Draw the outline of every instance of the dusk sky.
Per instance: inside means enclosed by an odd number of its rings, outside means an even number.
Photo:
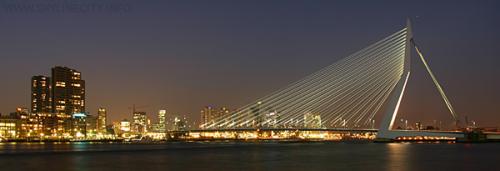
[[[407,17],[413,20],[414,39],[420,47],[459,115],[468,117],[482,126],[500,126],[500,57],[500,1],[389,1],[385,2],[363,1],[193,1],[185,0],[174,1],[158,0],[145,1],[131,0],[56,0],[1,0],[0,5],[0,78],[0,113],[5,114],[14,111],[17,106],[30,107],[30,78],[35,75],[50,75],[50,67],[65,66],[81,71],[87,87],[87,111],[94,115],[100,106],[108,109],[109,122],[132,117],[130,107],[135,104],[153,118],[159,109],[168,109],[168,114],[185,115],[198,122],[201,108],[207,105],[237,108],[306,76],[403,28]],[[451,123],[451,117],[422,64],[413,52],[412,74],[399,116],[414,121],[430,122],[435,119]],[[16,4],[51,4],[67,6],[77,3],[82,7],[89,4],[106,5],[114,8],[95,10],[75,9],[68,7],[60,11],[46,9],[18,10],[10,8]]]

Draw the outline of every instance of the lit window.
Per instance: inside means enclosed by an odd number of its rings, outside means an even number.
[[[74,87],[80,87],[82,85],[75,83],[71,85]]]
[[[65,82],[56,82],[56,87],[66,87],[66,86]]]
[[[57,107],[56,105],[56,110],[60,111],[65,110],[65,106],[62,106],[58,105]]]

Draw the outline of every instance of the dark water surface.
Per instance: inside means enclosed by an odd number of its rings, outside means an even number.
[[[415,144],[391,143],[387,144],[369,143],[178,143],[156,144],[102,144],[80,143],[56,144],[47,143],[43,144],[0,144],[0,170],[42,170],[46,171],[73,170],[85,171],[96,170],[165,170],[174,170],[178,171],[189,170],[267,170],[278,171],[301,170],[381,170],[398,171],[417,170],[421,171],[430,170],[500,170],[500,144],[496,143],[486,144]]]

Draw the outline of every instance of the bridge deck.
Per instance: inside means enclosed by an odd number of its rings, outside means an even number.
[[[236,129],[204,129],[194,130],[174,131],[170,131],[173,132],[233,132],[254,131],[318,131],[337,132],[378,132],[378,130],[376,129],[352,129],[334,128],[330,128],[320,129],[322,128],[314,129],[294,128],[240,128]]]
[[[423,131],[403,130],[392,130],[388,131],[380,131],[379,133],[380,137],[382,137],[385,139],[393,139],[393,140],[399,137],[438,137],[459,138],[464,138],[465,136],[466,135],[462,132],[456,131]]]

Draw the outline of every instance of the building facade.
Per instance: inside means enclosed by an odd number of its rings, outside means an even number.
[[[305,113],[304,116],[304,128],[317,129],[322,128],[321,114],[311,113]]]
[[[55,116],[52,110],[52,83],[50,77],[39,75],[37,76],[33,76],[31,80],[31,109],[30,120],[33,122],[37,122],[42,124],[42,128],[41,135],[45,136],[46,135],[50,135],[55,133],[57,129],[57,121]]]
[[[188,126],[187,119],[184,115],[184,117],[175,117],[173,121],[173,130],[176,131],[184,131],[188,129]]]
[[[83,113],[76,113],[72,115],[70,122],[70,130],[71,136],[73,136],[75,138],[85,138],[85,137],[87,133],[87,115]]]
[[[81,72],[65,67],[61,67],[57,66],[57,67],[52,68],[52,75],[51,79],[52,85],[52,107],[53,113],[60,115],[66,116],[70,116],[75,113],[85,113],[85,82],[86,81],[82,80]]]
[[[124,137],[125,138],[130,136],[131,128],[131,124],[129,120],[125,119],[123,120],[119,123],[119,135],[120,137]]]
[[[19,133],[21,128],[21,124],[19,119],[12,118],[4,116],[1,116],[0,119],[0,141],[4,139],[14,139],[19,138]]]
[[[52,89],[51,96],[52,94],[52,113],[55,114],[56,131],[56,135],[68,136],[71,134],[75,135],[78,131],[74,130],[73,126],[78,125],[73,120],[77,119],[73,117],[76,114],[85,114],[85,82],[86,81],[82,80],[81,72],[65,67],[55,66],[57,67],[52,68],[52,75],[51,79]]]
[[[107,133],[106,128],[106,122],[107,116],[107,112],[105,108],[100,108],[98,109],[97,120],[97,133],[101,134],[105,134]]]
[[[166,117],[167,111],[165,110],[159,110],[157,118],[158,116],[158,121],[157,123],[153,125],[153,131],[159,133],[164,133],[166,130],[167,125],[166,120],[167,119]]]
[[[31,80],[31,113],[40,113],[47,114],[52,113],[52,109],[51,84],[50,77],[42,76],[33,76]]]
[[[141,134],[149,132],[148,131],[148,120],[146,114],[146,112],[134,112],[133,115],[132,131],[137,134]]]
[[[206,106],[201,110],[200,115],[201,113],[200,123],[200,127],[201,129],[205,129],[205,127],[209,127],[209,126],[219,121],[217,120],[222,118],[220,117],[230,113],[230,111],[227,107],[215,108],[210,106]]]
[[[44,135],[43,126],[42,121],[40,115],[32,113],[30,113],[28,109],[22,107],[18,107],[15,112],[11,113],[10,116],[12,118],[18,119],[20,124],[20,129],[18,133],[21,139],[22,138],[27,138],[27,139],[40,137]]]
[[[97,127],[98,120],[98,116],[92,115],[88,114],[85,121],[86,123],[86,134],[85,134],[87,138],[96,138],[96,137],[98,133],[98,125]]]

